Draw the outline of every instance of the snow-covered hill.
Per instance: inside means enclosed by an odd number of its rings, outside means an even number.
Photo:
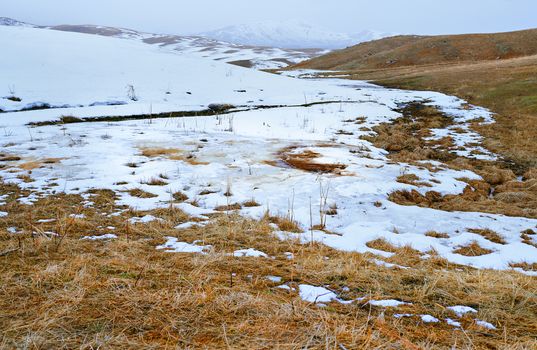
[[[131,39],[185,53],[202,58],[208,58],[245,67],[259,69],[271,69],[282,68],[329,52],[323,49],[283,49],[271,47],[243,45],[225,42],[201,36],[187,36],[146,33],[122,28],[87,25],[61,25],[48,28],[56,30],[92,34],[127,39]]]
[[[313,48],[336,49],[342,48],[367,41],[374,40],[393,35],[389,33],[384,33],[376,31],[365,30],[354,35],[342,33],[337,33],[317,28],[309,24],[297,21],[267,21],[254,24],[243,24],[231,26],[216,30],[199,34],[207,37],[222,41],[246,45],[254,45],[287,48]]]
[[[9,18],[1,17],[0,26],[14,26],[31,27],[105,36],[139,41],[202,58],[208,58],[245,67],[259,69],[275,69],[298,63],[326,53],[329,50],[319,49],[283,49],[277,48],[235,44],[216,40],[201,36],[187,36],[163,34],[146,33],[124,28],[93,25],[61,25],[46,27],[29,24]]]

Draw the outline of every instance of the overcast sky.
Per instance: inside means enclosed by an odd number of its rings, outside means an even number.
[[[252,0],[0,0],[0,16],[12,17],[20,20],[42,25],[65,24],[94,24],[125,27],[150,32],[188,34],[211,30],[230,25],[242,23],[253,23],[266,20],[300,20],[332,31],[352,33],[367,29],[401,33],[430,34],[506,31],[537,27],[537,0],[270,0],[264,1]]]

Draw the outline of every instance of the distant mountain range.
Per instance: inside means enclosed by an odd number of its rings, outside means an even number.
[[[199,35],[208,37],[213,39],[237,44],[286,48],[293,48],[297,49],[308,48],[339,49],[365,42],[396,35],[393,33],[385,33],[371,30],[367,30],[354,34],[338,33],[325,30],[315,27],[309,24],[297,21],[266,21],[253,24],[241,24],[227,27],[212,31],[200,33]]]

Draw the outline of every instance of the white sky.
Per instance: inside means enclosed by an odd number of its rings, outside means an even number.
[[[537,27],[537,0],[269,0],[265,1],[247,0],[38,0],[0,0],[0,16],[11,17],[31,23],[44,25],[63,24],[94,24],[126,27],[151,32],[187,34],[211,30],[230,25],[242,23],[252,23],[265,20],[299,20],[333,31],[353,33],[366,29],[403,33],[430,34],[507,31]]]

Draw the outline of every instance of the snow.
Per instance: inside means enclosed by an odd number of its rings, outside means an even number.
[[[0,218],[8,216],[8,213],[6,212],[0,211]]]
[[[372,262],[376,264],[377,266],[381,266],[389,268],[408,269],[410,268],[408,267],[396,264],[388,263],[382,260],[378,259],[372,259]]]
[[[410,303],[408,303],[392,299],[388,299],[390,300],[369,300],[367,304],[380,307],[397,307],[405,305],[410,305]]]
[[[282,277],[276,276],[269,276],[271,275],[265,277],[265,278],[270,281],[274,283],[280,283],[282,281]]]
[[[141,42],[148,45],[152,45],[164,49],[171,50],[203,59],[209,59],[222,62],[231,63],[239,61],[256,69],[276,69],[286,67],[290,64],[295,64],[330,51],[325,49],[286,49],[271,47],[244,45],[216,40],[203,36],[187,36],[145,33],[122,28],[107,27],[88,25],[63,25],[50,27],[50,29],[72,32],[79,32],[112,37]]]
[[[476,319],[475,321],[478,326],[492,330],[496,330],[497,328],[495,326],[488,322],[482,320],[478,320]]]
[[[146,215],[142,217],[134,217],[129,219],[129,223],[134,224],[142,223],[143,224],[149,223],[155,221],[161,221],[162,219],[155,217],[151,215]]]
[[[425,323],[439,323],[440,321],[440,320],[430,315],[420,315],[421,320]]]
[[[233,256],[238,257],[260,257],[267,258],[268,256],[267,254],[261,251],[251,248],[247,248],[249,249],[243,249],[234,251]]]
[[[165,250],[166,252],[179,253],[195,253],[206,254],[207,251],[211,250],[212,246],[210,245],[203,246],[201,245],[197,245],[195,241],[193,244],[178,241],[178,239],[174,237],[166,237],[167,241],[165,244],[156,247],[156,249],[161,250]]]
[[[338,299],[337,295],[333,292],[323,287],[318,287],[310,285],[304,284],[299,284],[299,295],[301,299],[307,302],[314,303],[328,303]]]
[[[50,223],[56,221],[56,219],[52,218],[50,219],[41,219],[37,220],[37,223]]]
[[[0,71],[0,109],[13,112],[0,113],[3,153],[23,157],[21,161],[7,162],[0,175],[5,181],[33,191],[30,196],[19,198],[20,202],[31,203],[44,196],[59,192],[83,194],[94,188],[111,189],[120,197],[117,203],[138,210],[149,210],[173,205],[192,217],[206,219],[220,206],[255,199],[261,206],[241,209],[239,214],[260,219],[268,209],[271,215],[286,215],[292,202],[295,219],[305,232],[301,234],[274,232],[277,237],[298,239],[303,242],[314,240],[343,251],[372,252],[386,258],[394,254],[369,248],[367,242],[382,238],[397,246],[409,245],[424,253],[433,249],[450,262],[479,268],[510,269],[510,263],[537,263],[537,248],[523,243],[519,232],[537,227],[537,220],[474,212],[449,212],[413,206],[401,206],[387,200],[390,192],[398,190],[436,191],[442,194],[460,194],[467,185],[460,178],[480,179],[478,175],[469,171],[453,170],[438,162],[429,162],[439,169],[433,172],[424,167],[391,162],[384,151],[359,138],[372,133],[368,129],[400,116],[394,110],[402,103],[420,100],[438,106],[463,126],[476,117],[492,122],[491,114],[482,108],[465,106],[463,100],[437,93],[386,89],[364,82],[335,79],[301,79],[292,77],[314,72],[295,72],[280,76],[234,66],[129,40],[22,27],[0,27]],[[27,127],[30,122],[57,121],[63,114],[83,118],[103,116],[142,115],[150,112],[201,111],[215,101],[239,106],[225,115],[83,123]],[[290,167],[278,157],[283,148],[294,154],[307,151],[319,153],[314,162],[347,165],[340,175],[311,173]],[[328,202],[337,204],[337,215],[327,217],[326,229],[337,234],[309,230],[311,204],[314,214],[320,210],[319,191],[320,186],[329,189]],[[453,252],[457,247],[475,240],[494,253],[475,257],[462,256]],[[62,159],[32,171],[33,183],[24,183],[18,176],[29,173],[20,167],[25,161],[52,158]],[[501,233],[507,244],[495,244],[467,230],[477,227]],[[402,174],[413,174],[432,185],[427,188],[398,183],[396,178]],[[146,157],[141,153],[144,148],[175,149],[173,156]],[[67,107],[35,111],[21,111],[25,106],[38,102]],[[167,175],[166,185],[156,186],[140,183],[161,174]],[[181,190],[189,199],[183,203],[170,203],[170,192]],[[15,94],[23,100],[19,103],[1,97],[10,93],[1,88],[15,85]],[[154,198],[132,197],[127,191],[137,188],[152,193]],[[135,85],[138,101],[129,101],[125,87],[129,84]],[[450,238],[440,239],[424,235],[429,231],[445,232]],[[90,105],[104,101],[123,101],[123,105]],[[156,217],[131,218],[132,223],[153,221]],[[229,183],[232,196],[224,195]],[[209,188],[215,193],[199,195]],[[125,165],[133,162],[139,167],[131,168]],[[361,124],[354,123],[358,117],[364,118]],[[321,220],[315,215],[313,225]]]
[[[183,223],[176,226],[175,229],[182,230],[193,228],[206,226],[209,223],[207,222],[185,222],[187,223]]]
[[[446,320],[447,324],[452,326],[455,327],[461,327],[461,323],[452,319],[448,318],[446,318]]]
[[[455,306],[447,307],[448,310],[452,311],[459,317],[463,317],[465,314],[470,313],[477,313],[478,311],[473,308],[467,306],[463,306],[457,305],[459,306]]]
[[[118,238],[117,235],[113,234],[103,234],[105,235],[91,236],[86,236],[81,239],[84,240],[94,240],[92,241],[103,240],[116,239]]]

